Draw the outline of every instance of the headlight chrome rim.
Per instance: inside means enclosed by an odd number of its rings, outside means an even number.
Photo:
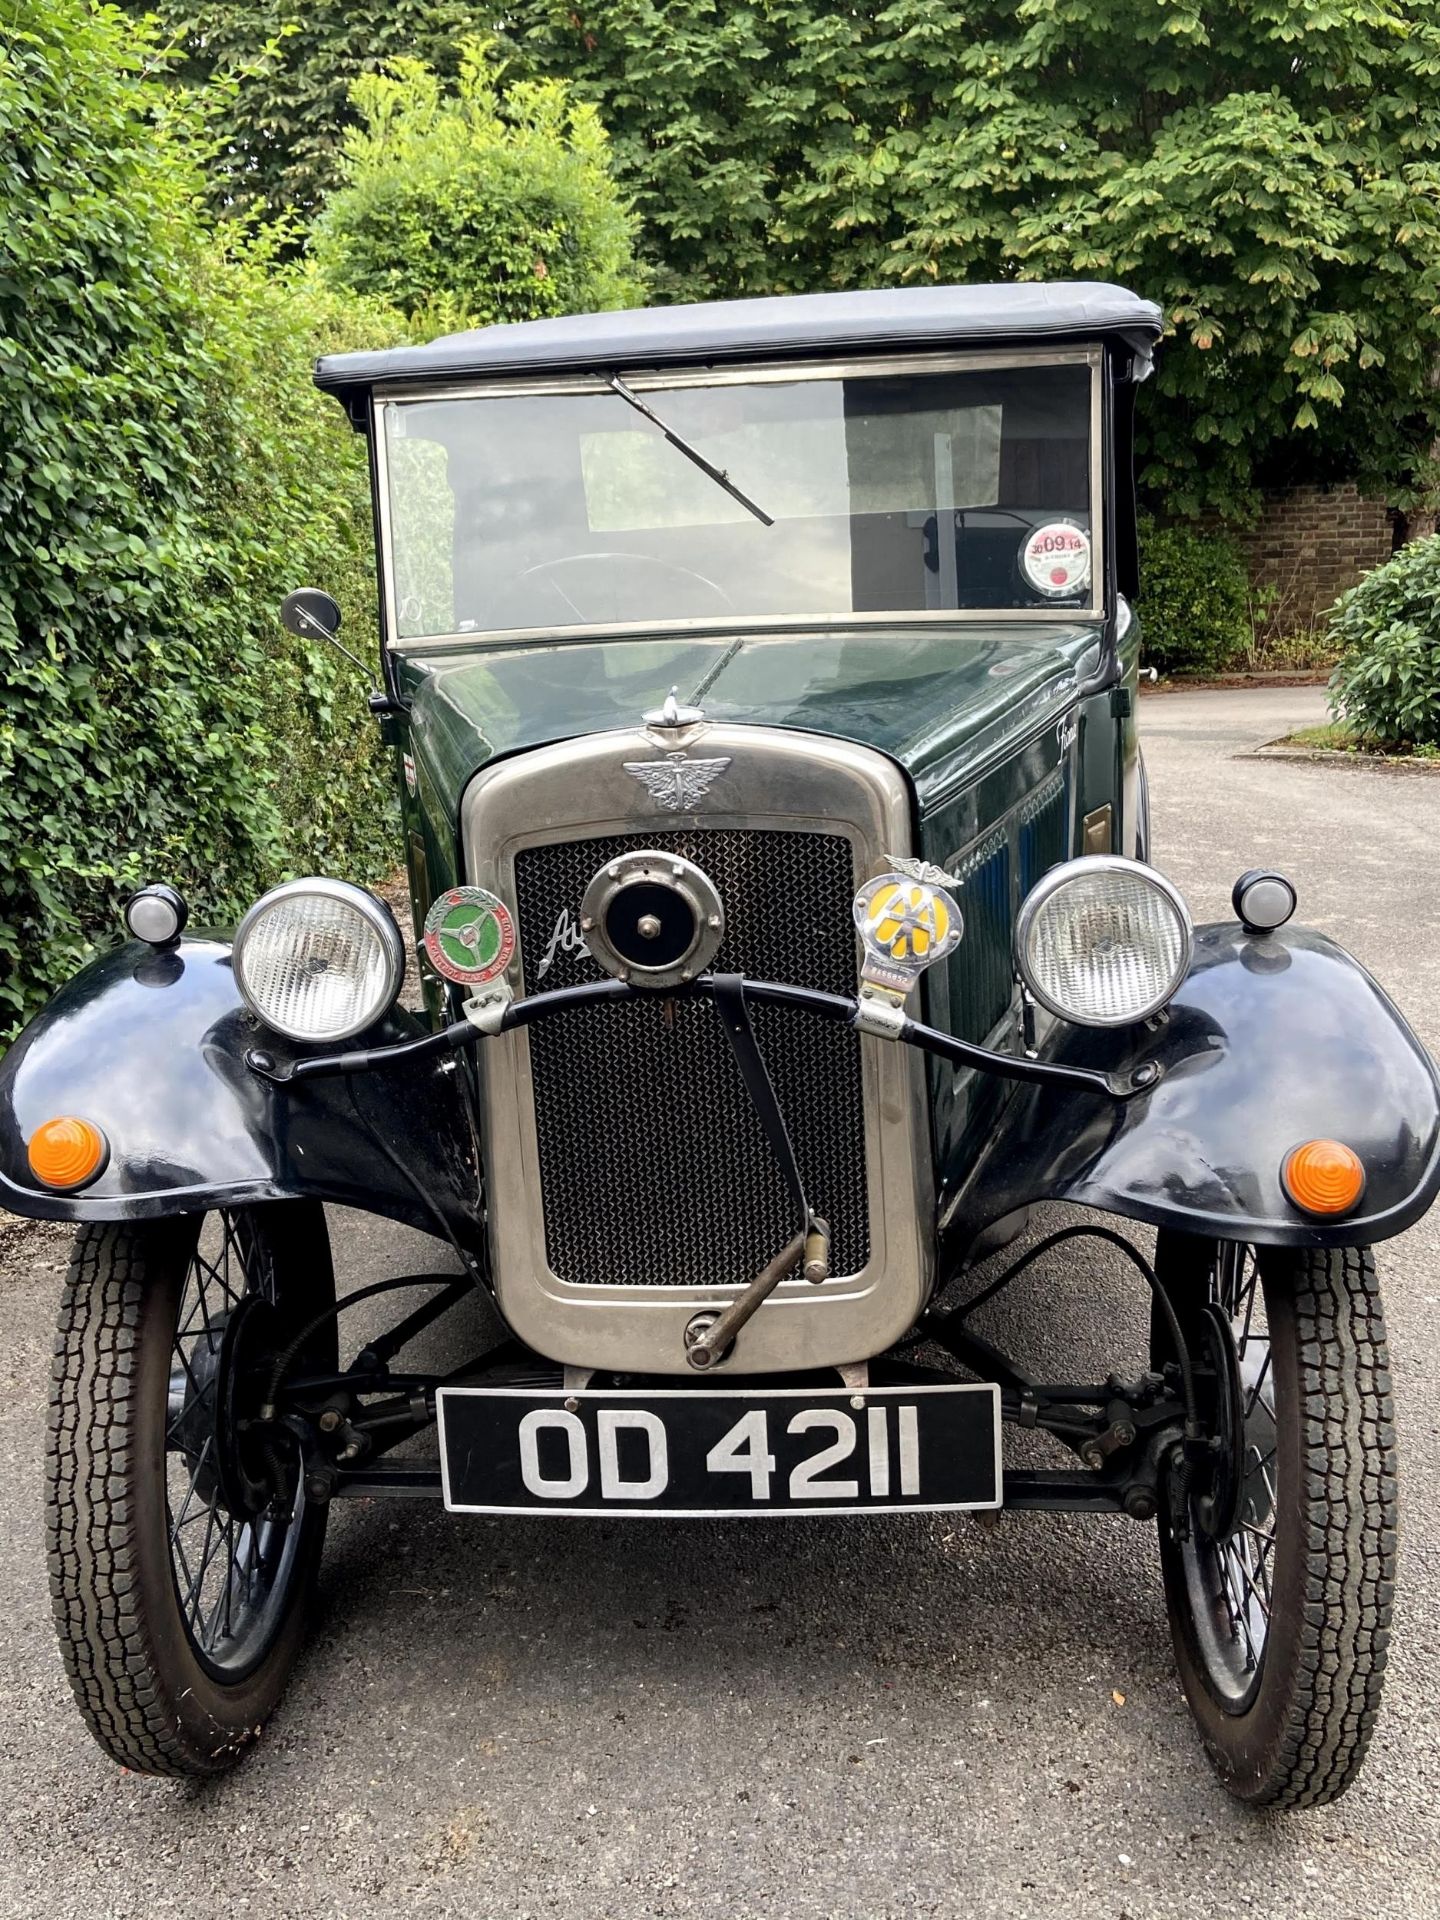
[[[1014,941],[1015,964],[1026,989],[1042,1008],[1070,1024],[1111,1029],[1138,1025],[1158,1014],[1174,997],[1190,969],[1193,953],[1193,924],[1187,904],[1175,884],[1149,864],[1109,853],[1076,857],[1053,868],[1035,884],[1022,902],[1016,923]],[[1180,951],[1165,987],[1136,1009],[1109,1016],[1092,1013],[1079,1015],[1048,992],[1038,980],[1030,955],[1030,937],[1040,911],[1058,892],[1100,873],[1117,874],[1129,880],[1137,878],[1163,896],[1175,914],[1180,932]]]
[[[405,944],[393,914],[381,899],[357,884],[314,875],[287,882],[268,891],[249,908],[237,928],[232,948],[232,969],[241,995],[250,1011],[266,1028],[300,1045],[329,1045],[346,1041],[369,1029],[394,1005],[405,979]],[[246,972],[246,946],[264,917],[287,901],[316,898],[337,902],[357,912],[380,942],[384,966],[384,994],[375,993],[361,1016],[341,1025],[326,1026],[323,1032],[299,1030],[276,1020],[257,995]]]

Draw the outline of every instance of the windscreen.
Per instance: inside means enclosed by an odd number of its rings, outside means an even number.
[[[682,621],[1091,606],[1091,366],[1077,364],[657,385],[390,402],[383,406],[393,603],[400,638],[591,625],[662,626]]]

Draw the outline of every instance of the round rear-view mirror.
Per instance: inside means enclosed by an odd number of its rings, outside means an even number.
[[[283,625],[299,637],[333,639],[342,624],[341,610],[334,598],[322,590],[314,587],[301,587],[289,593],[283,601],[280,614]]]

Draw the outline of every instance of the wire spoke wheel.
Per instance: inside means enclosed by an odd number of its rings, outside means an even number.
[[[323,1541],[325,1512],[304,1502],[298,1448],[286,1434],[256,1425],[277,1358],[306,1326],[314,1327],[299,1357],[324,1369],[335,1364],[334,1285],[322,1210],[308,1202],[281,1202],[185,1219],[81,1227],[76,1236],[60,1316],[50,1420],[47,1515],[54,1614],[68,1677],[91,1731],[110,1755],[133,1771],[206,1776],[234,1764],[275,1708],[301,1643],[307,1600]]]
[[[1220,1359],[1228,1373],[1227,1396],[1233,1417],[1226,1422],[1230,1456],[1222,1467],[1231,1485],[1219,1529],[1196,1510],[1181,1548],[1190,1605],[1213,1686],[1227,1702],[1242,1708],[1259,1684],[1273,1607],[1273,1576],[1276,1536],[1278,1449],[1271,1347],[1258,1260],[1254,1248],[1236,1243],[1220,1244],[1209,1274],[1208,1303],[1215,1311],[1211,1324],[1222,1327]]]
[[[173,1343],[166,1425],[166,1515],[171,1562],[182,1621],[198,1657],[215,1675],[234,1678],[254,1667],[283,1621],[289,1585],[295,1576],[304,1502],[297,1472],[272,1454],[272,1483],[247,1491],[246,1476],[226,1454],[240,1444],[234,1417],[225,1418],[221,1390],[231,1410],[237,1402],[235,1373],[257,1357],[237,1338],[245,1306],[258,1300],[276,1308],[275,1272],[244,1216],[224,1211],[205,1218],[182,1285]]]
[[[1378,1712],[1393,1601],[1396,1505],[1393,1418],[1384,1325],[1373,1261],[1367,1249],[1262,1248],[1161,1233],[1155,1270],[1174,1304],[1198,1367],[1210,1439],[1209,1462],[1176,1483],[1160,1522],[1161,1557],[1176,1656],[1188,1702],[1222,1783],[1253,1805],[1313,1805],[1335,1799],[1359,1772]],[[1154,1358],[1162,1364],[1175,1357],[1159,1314],[1151,1324]]]

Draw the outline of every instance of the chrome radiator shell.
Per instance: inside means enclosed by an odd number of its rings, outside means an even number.
[[[902,775],[884,756],[841,740],[771,728],[701,723],[683,731],[617,730],[534,751],[481,770],[465,792],[461,821],[467,877],[516,901],[516,859],[525,849],[586,840],[692,832],[779,832],[840,837],[850,848],[852,887],[911,849],[910,798]],[[531,1036],[522,1029],[488,1040],[479,1051],[488,1225],[498,1305],[514,1333],[537,1352],[569,1365],[685,1375],[683,1330],[697,1312],[724,1305],[752,1275],[716,1275],[693,1285],[599,1284],[555,1275],[548,1254]],[[859,1041],[869,1256],[860,1270],[814,1287],[802,1281],[784,1283],[745,1329],[722,1372],[786,1371],[858,1360],[885,1350],[914,1322],[933,1284],[934,1194],[924,1064],[915,1051],[868,1038]],[[660,768],[696,762],[726,762],[706,785],[637,776],[635,766]],[[538,971],[522,925],[517,995]],[[855,1044],[849,1036],[816,1031],[815,1045]],[[830,907],[839,923],[850,925],[848,892]],[[554,910],[578,915],[578,901],[556,900]],[[596,1113],[597,1133],[624,1116]],[[744,901],[726,901],[728,916],[744,915]]]

